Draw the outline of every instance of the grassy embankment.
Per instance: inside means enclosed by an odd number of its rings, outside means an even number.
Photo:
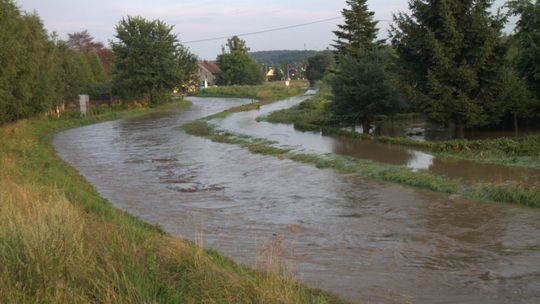
[[[52,136],[58,131],[91,123],[141,114],[152,110],[141,109],[119,113],[107,113],[82,119],[64,118],[51,120],[37,118],[0,126],[0,302],[5,303],[259,303],[332,303],[341,301],[334,297],[298,284],[275,264],[275,257],[262,255],[269,259],[256,270],[239,265],[211,250],[205,250],[195,244],[166,234],[160,228],[148,224],[114,208],[104,199],[71,167],[58,158],[51,144]]]
[[[540,136],[531,136],[519,138],[505,138],[478,140],[454,140],[434,142],[429,140],[423,142],[401,137],[394,137],[384,136],[372,137],[340,129],[338,120],[333,118],[329,109],[330,101],[328,94],[318,94],[317,96],[290,109],[281,110],[259,119],[275,123],[283,123],[294,124],[297,129],[303,131],[322,131],[324,135],[352,137],[361,140],[374,140],[378,142],[413,147],[434,153],[438,156],[449,157],[472,160],[480,162],[536,168],[540,168]]]
[[[307,88],[307,82],[303,81],[291,81],[290,87],[286,87],[284,82],[269,82],[262,85],[254,86],[239,86],[217,87],[212,87],[201,91],[195,96],[200,97],[213,97],[238,98],[253,99],[252,103],[247,104],[240,106],[231,108],[225,111],[212,116],[214,118],[219,116],[223,117],[232,113],[253,110],[275,101],[281,100],[304,93]]]
[[[449,194],[460,195],[474,199],[517,204],[534,207],[540,207],[540,187],[535,187],[513,183],[496,184],[492,183],[471,183],[457,179],[434,174],[426,171],[414,172],[404,167],[385,164],[372,161],[334,155],[322,155],[297,153],[286,147],[277,147],[271,142],[261,139],[252,138],[218,129],[209,123],[210,119],[231,114],[226,111],[182,126],[187,133],[198,136],[205,137],[217,142],[240,145],[252,152],[286,158],[296,161],[313,164],[320,168],[333,168],[342,172],[353,173],[373,179],[400,183],[406,185]],[[306,130],[312,127],[320,130],[323,126],[323,131],[337,136],[349,136],[356,137],[360,140],[367,139],[362,135],[340,130],[332,125],[323,113],[327,113],[328,99],[320,95],[290,110],[276,112],[265,118],[270,121],[292,123],[302,123]]]

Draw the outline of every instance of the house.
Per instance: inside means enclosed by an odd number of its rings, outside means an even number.
[[[266,81],[270,81],[274,79],[275,75],[275,71],[273,67],[269,67],[271,68],[268,68],[268,70],[266,74]]]
[[[199,70],[199,74],[200,86],[206,88],[210,86],[214,86],[216,84],[216,80],[217,76],[221,74],[222,72],[218,65],[214,62],[208,61],[200,61],[198,62]]]

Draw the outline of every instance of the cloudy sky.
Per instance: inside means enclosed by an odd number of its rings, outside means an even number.
[[[62,0],[17,0],[22,9],[30,12],[35,10],[43,20],[48,31],[56,31],[63,39],[70,33],[87,29],[98,40],[106,43],[114,37],[114,27],[121,18],[130,15],[139,15],[149,19],[158,18],[174,26],[182,41],[190,41],[251,32],[311,22],[341,16],[340,11],[345,5],[345,0],[178,0],[131,0],[102,0],[84,1]],[[244,37],[252,51],[284,49],[324,49],[332,42],[333,36],[332,31],[341,20],[333,21],[282,31]],[[376,20],[392,20],[392,13],[407,10],[407,0],[372,0],[368,2],[371,10],[375,11]],[[188,47],[202,59],[214,59],[225,42],[224,40],[200,43],[189,43]],[[388,21],[381,21],[381,36],[387,36]]]

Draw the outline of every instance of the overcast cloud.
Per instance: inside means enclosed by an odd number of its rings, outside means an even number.
[[[114,27],[121,18],[130,15],[139,15],[151,19],[158,18],[175,26],[175,31],[179,34],[182,41],[187,41],[231,35],[310,22],[317,20],[339,17],[341,9],[345,6],[345,0],[212,0],[182,0],[178,1],[168,0],[151,1],[147,0],[128,1],[120,0],[71,1],[67,0],[18,0],[19,5],[26,11],[36,11],[43,20],[48,31],[56,31],[63,39],[70,33],[87,29],[99,41],[107,42],[114,38]],[[309,49],[322,50],[332,43],[333,37],[332,32],[341,21],[337,20],[329,22],[276,32],[244,37],[252,50],[301,49]],[[376,20],[391,20],[392,14],[407,9],[407,0],[392,0],[378,1],[372,0],[368,2],[371,10],[375,11]],[[214,60],[225,40],[218,41],[189,44],[190,49],[201,58]],[[380,21],[381,37],[387,36],[388,21]],[[499,0],[498,5],[505,1]]]

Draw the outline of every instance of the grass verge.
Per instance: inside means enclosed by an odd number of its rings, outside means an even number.
[[[160,229],[114,208],[96,192],[94,188],[71,167],[58,158],[51,144],[52,135],[61,130],[101,121],[138,115],[152,110],[141,109],[122,113],[111,112],[85,118],[33,119],[0,126],[0,302],[5,303],[255,303],[341,303],[339,299],[325,293],[307,288],[295,282],[291,276],[279,270],[251,269],[235,263],[212,250],[204,250],[193,243],[170,236]],[[255,150],[262,148],[254,145]]]
[[[290,87],[287,87],[284,82],[270,82],[263,85],[255,86],[238,86],[214,87],[202,90],[195,96],[202,97],[219,97],[242,98],[252,99],[254,102],[231,108],[227,110],[209,117],[209,119],[212,118],[224,117],[230,114],[240,112],[258,109],[262,106],[276,101],[299,95],[307,90],[307,83],[303,81],[292,81]]]

